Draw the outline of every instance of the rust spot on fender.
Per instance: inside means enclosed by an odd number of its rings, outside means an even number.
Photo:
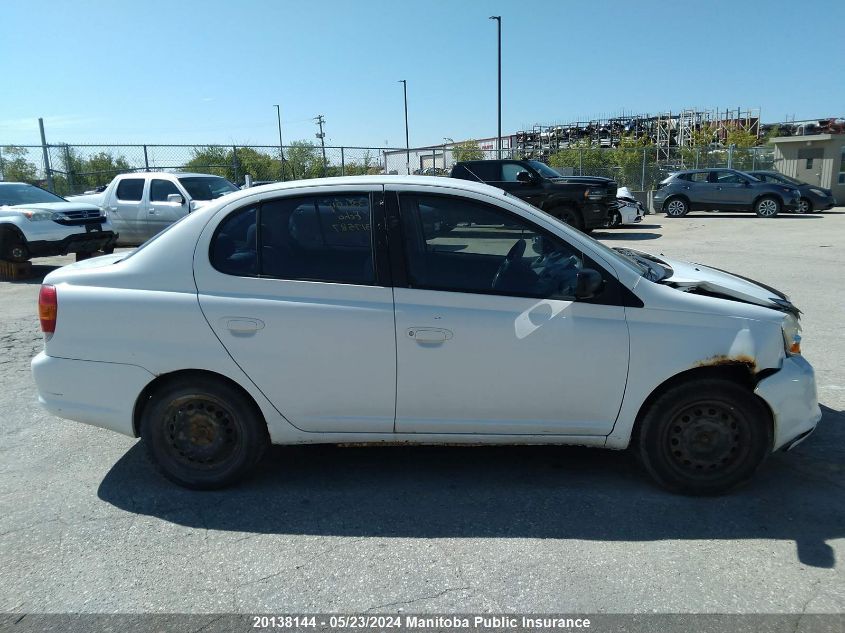
[[[752,375],[756,373],[757,369],[756,365],[756,361],[753,357],[746,355],[729,356],[725,355],[716,355],[695,364],[699,367],[738,366],[745,367]]]

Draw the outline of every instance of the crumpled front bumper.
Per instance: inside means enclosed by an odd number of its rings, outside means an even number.
[[[759,381],[754,392],[768,404],[773,413],[774,421],[774,436],[773,451],[783,447],[791,448],[796,444],[795,439],[802,440],[814,430],[822,415],[819,407],[814,372],[812,366],[801,356],[789,356],[784,359],[781,370]]]

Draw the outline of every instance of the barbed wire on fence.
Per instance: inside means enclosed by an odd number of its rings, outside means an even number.
[[[222,176],[239,185],[245,182],[247,175],[254,182],[372,174],[402,174],[447,175],[456,161],[471,159],[508,158],[530,158],[511,150],[483,150],[471,144],[442,145],[419,148],[353,147],[322,147],[306,142],[298,142],[284,146],[253,145],[77,144],[25,145],[0,145],[0,180],[29,182],[50,187],[61,196],[82,193],[108,184],[116,174],[143,171],[171,171],[206,173]],[[672,172],[682,169],[732,167],[739,170],[772,169],[776,167],[774,149],[768,146],[751,148],[693,147],[658,149],[652,146],[626,148],[572,147],[553,154],[545,161],[564,175],[609,177],[634,190],[649,190]]]

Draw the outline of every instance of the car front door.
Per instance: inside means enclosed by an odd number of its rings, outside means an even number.
[[[613,301],[575,301],[574,290],[579,270],[596,265],[575,248],[511,210],[486,202],[480,197],[434,195],[422,187],[387,192],[392,257],[400,247],[406,255],[396,263],[395,290],[397,357],[396,433],[607,435],[611,431],[622,400],[628,368],[628,334],[624,307]],[[446,235],[429,232],[422,217],[426,209],[434,208],[454,219],[455,227]]]
[[[188,213],[188,201],[187,194],[172,181],[159,178],[152,178],[148,191],[148,201],[146,207],[147,211],[145,232],[148,238],[153,236]],[[182,202],[168,202],[168,195],[176,194],[182,197]]]
[[[715,183],[714,196],[715,208],[728,210],[746,208],[750,209],[754,190],[748,186],[749,180],[734,170],[715,170],[710,174],[715,176]]]
[[[110,220],[115,230],[119,235],[119,244],[138,245],[146,240],[144,216],[143,204],[146,182],[144,178],[123,178],[118,181],[108,206]]]
[[[348,186],[339,194],[337,187],[315,187],[282,197],[269,195],[230,211],[215,230],[210,223],[195,255],[195,275],[201,307],[210,326],[233,359],[290,423],[303,431],[393,433],[395,414],[396,358],[393,292],[378,262],[388,263],[375,253],[374,237],[385,233],[373,230],[373,214],[382,213],[382,187],[360,186]]]
[[[542,178],[532,169],[516,161],[505,161],[500,164],[501,173],[499,182],[490,183],[536,206],[540,207],[545,195]],[[527,172],[532,180],[527,182],[518,180],[518,174],[522,172]]]

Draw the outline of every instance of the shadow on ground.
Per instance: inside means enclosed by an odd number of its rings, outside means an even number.
[[[806,565],[835,568],[834,550],[825,541],[845,537],[845,429],[843,413],[824,407],[824,418],[817,432],[790,454],[775,454],[750,484],[730,495],[714,498],[688,498],[663,492],[648,481],[628,453],[571,447],[344,447],[322,446],[274,447],[252,479],[228,490],[202,493],[184,490],[166,482],[148,464],[141,444],[134,445],[113,467],[99,486],[98,497],[120,509],[188,526],[250,533],[396,537],[516,537],[613,541],[778,539],[796,541],[798,559]]]
[[[644,229],[659,229],[663,226],[659,224],[640,224],[636,225],[629,225],[628,228],[623,227],[612,229],[597,229],[590,235],[596,239],[607,240],[612,240],[616,239],[623,240],[652,240],[662,237],[660,233],[652,232]]]

